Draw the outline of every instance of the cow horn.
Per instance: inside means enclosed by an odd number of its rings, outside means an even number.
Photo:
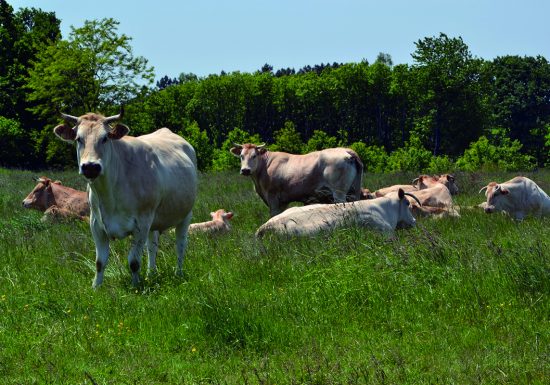
[[[419,181],[420,177],[419,179],[418,177],[414,179],[414,180],[410,183],[414,185],[415,183]]]
[[[259,150],[260,149],[264,147],[265,147],[266,143],[264,143],[266,142],[262,143],[256,146]]]
[[[62,113],[61,114],[62,118],[66,121],[73,124],[76,124],[78,117]]]
[[[418,206],[422,206],[422,205],[418,198],[414,195],[410,193],[406,192],[403,194],[411,197],[420,205]]]
[[[121,120],[124,114],[124,110],[122,106],[119,113],[119,114],[104,118],[104,123],[107,124],[108,124],[114,121]]]
[[[485,186],[481,188],[478,193],[480,193],[485,190],[486,190],[488,186]]]
[[[239,144],[235,142],[232,142],[235,147],[241,148],[244,146],[241,144]]]

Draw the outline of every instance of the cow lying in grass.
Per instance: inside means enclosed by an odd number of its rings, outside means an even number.
[[[347,203],[325,204],[318,204],[300,207],[293,207],[270,219],[257,230],[256,236],[261,237],[267,234],[272,233],[300,236],[308,236],[324,231],[330,231],[339,227],[356,225],[386,232],[391,232],[399,225],[406,227],[414,226],[416,222],[409,207],[409,202],[405,197],[410,194],[398,189],[397,197],[393,198],[386,197]]]
[[[196,223],[192,223],[189,227],[189,233],[218,233],[229,232],[231,227],[229,221],[233,216],[233,212],[226,212],[223,208],[211,213],[210,214],[213,220],[204,222]]]
[[[550,215],[550,197],[533,181],[527,177],[518,176],[506,182],[502,183],[491,182],[480,190],[480,194],[484,189],[487,200],[479,206],[483,207],[485,212],[489,214],[495,212],[504,212],[510,215],[513,219],[522,220],[526,215],[543,216]]]
[[[22,203],[25,208],[30,208],[45,212],[42,220],[55,219],[70,219],[74,218],[87,221],[90,214],[90,209],[86,192],[78,190],[62,185],[60,181],[53,181],[49,178],[45,177],[41,177],[37,179],[38,184],[34,188],[23,201]]]
[[[456,183],[456,178],[451,174],[443,174],[439,175],[430,176],[426,175],[421,175],[417,178],[412,181],[412,184],[419,190],[421,190],[436,186],[439,184],[443,184],[448,188],[451,195],[457,195],[459,191],[458,187]]]
[[[460,215],[453,205],[452,197],[447,187],[441,183],[437,183],[432,187],[415,191],[414,194],[416,200],[407,196],[407,198],[411,204],[411,209],[415,217],[433,217],[437,218],[447,216],[459,217]],[[396,192],[385,195],[388,197],[397,196]]]

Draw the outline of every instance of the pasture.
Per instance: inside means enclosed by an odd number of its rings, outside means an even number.
[[[201,174],[193,222],[210,220],[209,212],[222,207],[235,213],[229,235],[191,235],[182,278],[173,275],[176,264],[173,233],[162,235],[157,261],[159,274],[133,289],[127,261],[129,240],[113,242],[103,287],[96,291],[90,289],[95,270],[93,241],[87,223],[72,221],[50,223],[41,221],[42,213],[22,208],[21,201],[34,186],[33,176],[45,175],[84,190],[84,180],[73,171],[36,173],[0,169],[0,376],[2,384],[431,384],[544,384],[550,379],[550,218],[530,218],[517,223],[502,215],[487,215],[480,210],[461,210],[461,218],[420,219],[416,228],[397,231],[394,238],[363,229],[352,228],[303,239],[268,238],[260,242],[254,239],[254,231],[268,219],[268,209],[252,189],[252,182],[236,172]],[[517,174],[457,174],[460,193],[454,201],[461,206],[476,205],[485,199],[477,191],[491,180],[504,181]],[[363,184],[372,190],[389,184],[410,182],[416,175],[366,175]],[[550,193],[550,170],[525,174]]]

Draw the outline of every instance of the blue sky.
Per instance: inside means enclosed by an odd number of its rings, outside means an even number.
[[[157,79],[165,75],[176,77],[183,72],[202,76],[223,71],[255,72],[267,62],[276,69],[289,67],[298,69],[304,66],[330,62],[357,62],[363,59],[373,62],[380,51],[390,54],[395,64],[412,63],[411,53],[415,50],[415,42],[425,37],[438,36],[441,31],[451,37],[462,37],[474,56],[490,60],[501,55],[543,56],[550,60],[550,0],[457,0],[453,1],[439,0],[331,0],[255,0],[214,1],[210,0],[135,0],[129,1],[113,0],[73,1],[59,0],[6,0],[16,10],[22,7],[32,7],[54,12],[60,20],[63,37],[68,38],[70,26],[81,27],[84,21],[111,17],[120,22],[118,31],[131,37],[134,54],[145,57],[154,68]]]

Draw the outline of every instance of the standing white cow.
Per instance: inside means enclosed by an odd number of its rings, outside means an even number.
[[[237,144],[229,151],[241,160],[241,168],[240,173],[253,179],[255,190],[269,208],[271,216],[275,216],[285,210],[291,202],[316,203],[334,203],[359,200],[361,196],[361,189],[363,165],[359,157],[353,150],[345,148],[332,148],[301,155],[268,151],[264,146],[247,143],[242,145]]]
[[[317,204],[300,207],[293,207],[270,219],[257,229],[256,236],[261,237],[270,233],[304,236],[313,235],[322,231],[330,231],[336,228],[348,225],[355,225],[374,229],[385,232],[391,232],[399,225],[406,227],[414,226],[416,222],[409,207],[409,202],[405,197],[410,196],[416,199],[413,195],[400,189],[395,197],[384,197],[347,203],[327,204]]]
[[[535,182],[526,177],[518,176],[506,182],[498,184],[495,182],[491,182],[480,190],[480,194],[484,189],[487,200],[482,206],[486,213],[492,213],[496,211],[502,211],[507,213],[514,218],[521,221],[526,215],[530,214],[538,216],[550,215],[550,198]]]
[[[187,234],[197,190],[196,154],[193,148],[187,141],[164,127],[150,134],[137,137],[127,136],[129,128],[121,123],[110,124],[122,119],[122,114],[106,117],[92,112],[78,117],[62,114],[65,123],[54,128],[55,134],[63,140],[76,143],[79,173],[84,175],[88,181],[87,188],[91,211],[90,226],[96,249],[96,274],[93,284],[94,288],[101,285],[109,253],[109,241],[133,235],[132,246],[128,256],[133,286],[138,284],[141,261],[144,245],[148,246],[149,272],[155,272],[159,232],[171,227],[176,228],[177,273],[181,274],[184,255],[187,243]]]

